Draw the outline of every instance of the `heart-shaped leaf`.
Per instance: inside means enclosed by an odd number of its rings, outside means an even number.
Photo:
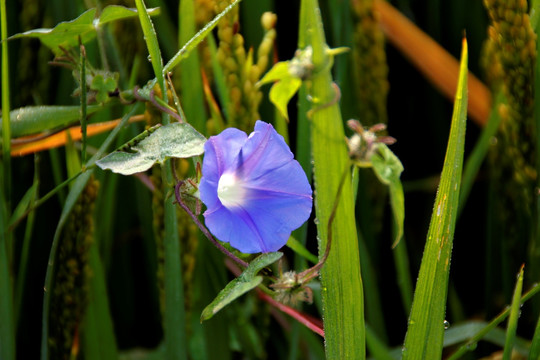
[[[174,123],[152,129],[144,132],[116,151],[95,162],[101,169],[108,169],[116,173],[126,175],[130,175],[150,169],[156,162],[162,163],[168,158],[187,158],[200,155],[204,152],[204,145],[206,138],[194,129],[191,125],[184,123]]]
[[[201,315],[201,322],[209,319],[215,315],[219,311],[234,300],[258,286],[263,280],[262,276],[258,276],[257,273],[265,267],[280,259],[284,255],[281,252],[263,253],[253,260],[240,276],[228,283],[224,289],[220,291],[216,298],[204,309]]]

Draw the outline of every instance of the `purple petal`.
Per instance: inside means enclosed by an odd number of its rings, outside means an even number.
[[[234,128],[228,128],[218,135],[210,137],[205,144],[205,155],[202,170],[203,176],[199,184],[200,198],[210,211],[214,211],[216,206],[222,206],[217,196],[217,188],[221,175],[232,166],[243,144],[244,144],[248,136],[243,132]]]
[[[210,137],[205,144],[205,160],[203,163],[203,177],[213,181],[218,182],[221,175],[232,166],[247,138],[247,135],[243,132],[234,128],[228,128],[218,135]]]
[[[252,134],[247,138],[239,131],[224,133],[210,139],[205,146],[206,152],[203,165],[203,176],[199,188],[202,200],[208,208],[204,214],[207,227],[218,238],[245,253],[267,252],[276,251],[285,245],[292,231],[302,225],[310,216],[312,205],[312,191],[304,171],[296,160],[284,140],[270,124],[258,121]],[[218,194],[218,186],[224,172],[229,178],[223,177],[225,183]]]
[[[280,167],[287,163],[293,159],[293,155],[288,146],[285,142],[282,136],[277,133],[271,124],[268,124],[261,121],[256,121],[255,130],[249,137],[242,148],[237,161],[237,173],[245,173],[245,179],[254,179],[273,169]]]

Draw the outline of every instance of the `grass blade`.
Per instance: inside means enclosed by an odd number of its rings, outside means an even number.
[[[467,116],[467,73],[468,54],[467,43],[464,38],[463,43],[460,73],[453,114],[448,146],[440,183],[436,198],[421,266],[416,288],[407,332],[403,349],[403,359],[436,359],[441,358],[443,344],[445,311],[452,244],[458,206],[464,148],[466,120]]]
[[[303,0],[301,7],[301,23],[307,26],[300,26],[301,38],[306,43],[301,45],[311,45],[313,52],[313,66],[321,71],[312,77],[311,98],[318,99],[321,106],[312,109],[311,134],[316,194],[315,200],[316,214],[319,223],[317,227],[320,241],[319,246],[321,257],[329,240],[327,229],[329,219],[336,196],[341,175],[346,170],[346,177],[332,227],[334,239],[327,261],[321,271],[321,279],[326,349],[327,359],[365,359],[365,333],[363,287],[360,272],[360,264],[354,212],[353,195],[349,168],[349,161],[344,140],[344,130],[340,111],[335,94],[329,69],[326,65],[329,60],[325,51],[326,47],[325,36],[320,17],[320,12],[317,0]]]
[[[8,223],[10,216],[11,178],[10,140],[11,136],[10,131],[9,113],[10,107],[9,74],[7,32],[6,0],[0,0],[0,18],[2,49],[2,81],[1,85],[2,95],[1,101],[2,107],[2,141],[3,159],[0,186],[0,275],[0,319],[0,358],[8,360],[15,359],[15,330],[13,310],[13,291],[11,279],[10,261],[11,255],[9,251],[11,235],[8,231]]]
[[[183,294],[182,274],[180,260],[180,249],[176,210],[176,206],[173,201],[174,197],[165,195],[164,212],[164,270],[165,304],[164,319],[165,347],[168,358],[175,359],[187,359],[187,344],[185,324],[185,310]],[[145,6],[143,0],[136,0],[139,17],[157,81],[165,98],[166,88],[163,65],[156,34]],[[174,182],[169,159],[162,165],[163,187],[164,193],[170,194],[172,189],[168,185]],[[167,115],[163,113],[163,124],[167,125],[170,121]]]
[[[528,360],[536,360],[540,358],[540,316],[539,316],[533,338],[531,344]]]
[[[509,320],[508,321],[506,337],[503,355],[503,360],[510,360],[516,337],[517,323],[519,318],[521,305],[520,300],[522,292],[523,282],[524,265],[523,264],[518,275],[517,281],[513,296],[511,307]]]
[[[509,315],[511,310],[510,307],[507,307],[487,325],[484,327],[473,336],[463,345],[454,353],[448,357],[448,360],[455,360],[459,359],[467,352],[472,350],[476,348],[477,342],[484,338],[490,331],[494,329]],[[521,297],[520,304],[523,304],[535,295],[540,292],[540,288],[539,284],[534,284],[530,290]]]
[[[187,119],[193,127],[202,133],[206,133],[205,128],[206,116],[204,104],[203,91],[200,67],[199,55],[196,51],[191,53],[181,65],[181,93],[183,106]],[[195,9],[193,0],[181,0],[179,8],[179,13],[180,31],[179,38],[181,44],[187,43],[193,36],[195,32]]]
[[[241,0],[235,0],[228,6],[202,29],[189,40],[175,55],[164,67],[164,71],[167,72],[171,71],[176,66],[184,59],[188,56],[191,51],[212,31],[222,17],[225,15],[237,5],[238,5]]]
[[[1,89],[2,94],[1,98],[2,114],[2,154],[3,164],[1,182],[2,190],[5,191],[4,196],[7,206],[6,210],[10,213],[11,193],[11,163],[10,152],[11,128],[9,119],[10,107],[10,93],[8,52],[7,31],[6,0],[2,0],[0,3],[0,21],[1,31],[2,53],[2,70],[1,68],[2,78]]]
[[[151,20],[143,0],[135,0],[139,18],[148,50],[149,54],[149,58],[151,62],[157,82],[159,85],[163,94],[166,88],[163,73],[163,63],[160,50],[159,45],[152,21]]]

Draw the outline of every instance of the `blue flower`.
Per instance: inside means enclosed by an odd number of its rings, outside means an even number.
[[[225,129],[220,135],[210,137],[206,143],[202,171],[203,175],[199,186],[200,198],[207,208],[204,214],[206,226],[218,239],[245,253],[271,252],[276,251],[285,245],[292,231],[300,226],[309,218],[312,207],[312,191],[306,175],[282,137],[275,130],[272,125],[261,121],[256,121],[254,132],[249,137],[243,132],[234,128]]]

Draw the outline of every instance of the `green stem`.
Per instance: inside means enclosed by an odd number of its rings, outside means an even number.
[[[6,0],[1,0],[0,5],[1,39],[2,43],[2,82],[1,86],[2,90],[2,96],[1,100],[2,108],[2,146],[3,160],[2,183],[8,212],[11,212],[11,160],[10,156],[11,150],[11,146],[10,109],[10,96],[9,73],[8,50],[8,44],[7,40],[8,35],[7,26]]]

